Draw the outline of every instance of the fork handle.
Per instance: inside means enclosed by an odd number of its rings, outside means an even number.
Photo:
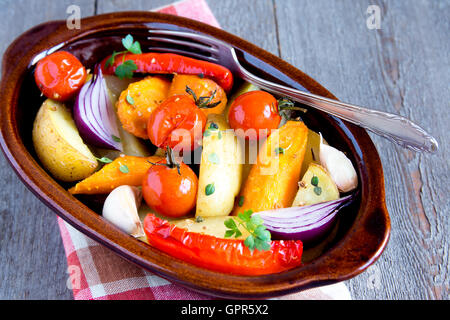
[[[249,82],[259,87],[275,94],[286,96],[296,101],[325,112],[364,128],[401,146],[416,151],[424,151],[432,153],[437,151],[438,147],[437,141],[423,129],[408,119],[398,115],[377,111],[346,103],[287,87],[259,78],[245,70],[240,70],[243,71],[242,77]]]

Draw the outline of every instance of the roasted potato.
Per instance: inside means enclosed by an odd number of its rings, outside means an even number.
[[[304,159],[302,166],[301,173],[301,178],[305,174],[308,169],[310,164],[313,163],[320,164],[320,158],[319,160],[320,152],[320,135],[316,132],[310,129],[308,131],[308,140],[305,154]],[[323,141],[326,145],[327,144],[325,140]]]
[[[69,109],[62,104],[53,100],[47,99],[40,108],[35,119],[33,127],[32,136],[33,143],[38,157],[44,166],[56,179],[68,182],[78,181],[89,176],[95,171],[98,166],[98,162],[95,157],[80,136]]]
[[[235,219],[237,218],[233,216],[217,216],[215,217],[201,217],[178,220],[175,220],[171,222],[178,227],[183,228],[191,232],[203,233],[209,235],[214,236],[218,238],[225,238],[225,233],[227,229],[224,222],[230,218]],[[239,229],[242,233],[242,235],[236,238],[233,237],[232,239],[245,239],[251,234],[245,229],[239,226]],[[239,224],[236,222],[237,226]]]
[[[205,132],[203,139],[203,147],[200,166],[198,191],[197,195],[196,216],[225,216],[229,214],[233,208],[236,195],[238,194],[240,189],[242,176],[243,150],[239,141],[232,130],[230,130],[225,118],[221,115],[215,114],[209,114]]]
[[[304,206],[338,199],[340,195],[336,185],[326,170],[321,165],[314,163],[310,163],[308,169],[299,183],[299,189],[293,202],[292,206]]]

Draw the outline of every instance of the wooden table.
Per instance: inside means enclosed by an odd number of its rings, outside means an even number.
[[[392,222],[392,233],[387,248],[378,261],[365,272],[346,282],[354,299],[448,299],[449,273],[449,241],[448,216],[450,212],[449,199],[449,147],[448,142],[450,85],[450,1],[428,0],[381,1],[377,0],[344,1],[324,0],[207,0],[222,27],[281,57],[313,77],[342,100],[405,116],[420,124],[436,137],[440,145],[440,152],[434,155],[413,153],[396,146],[381,138],[372,135],[383,162],[386,185],[387,203]],[[0,159],[0,180],[2,184],[0,198],[0,299],[72,299],[72,292],[65,286],[68,278],[66,261],[55,214],[30,193],[18,179],[2,155]],[[73,4],[80,6],[82,17],[108,12],[130,10],[148,10],[170,3],[165,0],[68,0],[61,1],[20,0],[0,0],[0,53],[4,52],[9,43],[22,32],[43,21],[68,18],[67,7]],[[370,29],[370,15],[366,11],[370,5],[377,5],[380,10],[380,29]]]

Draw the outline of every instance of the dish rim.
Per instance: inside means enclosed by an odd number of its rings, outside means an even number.
[[[378,259],[387,244],[390,233],[390,218],[385,204],[384,181],[382,166],[378,153],[367,132],[363,129],[339,120],[341,129],[354,138],[363,159],[369,185],[362,185],[361,204],[352,227],[344,237],[325,254],[308,264],[282,273],[263,276],[239,276],[219,273],[194,266],[175,259],[160,251],[123,233],[108,223],[77,199],[71,195],[44,170],[28,151],[22,141],[14,121],[20,89],[30,61],[39,53],[66,41],[71,43],[98,32],[126,27],[137,27],[142,28],[144,23],[168,23],[205,33],[229,43],[253,55],[284,73],[311,92],[328,98],[337,99],[334,95],[306,74],[274,55],[240,38],[225,31],[191,19],[156,12],[126,11],[81,18],[81,30],[67,30],[65,20],[45,22],[30,29],[18,37],[5,51],[2,62],[2,77],[0,85],[0,145],[8,161],[24,184],[42,201],[72,226],[132,262],[168,280],[203,293],[225,298],[268,298],[287,294],[305,289],[346,280],[358,275]],[[333,263],[344,252],[347,259],[340,265]],[[359,244],[356,238],[367,235],[367,243]],[[345,252],[345,248],[351,248],[350,252]]]

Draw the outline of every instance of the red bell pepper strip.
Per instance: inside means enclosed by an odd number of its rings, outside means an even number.
[[[213,63],[170,53],[151,53],[136,54],[126,53],[125,57],[121,54],[116,56],[112,65],[106,66],[106,63],[110,57],[108,57],[102,61],[102,71],[106,74],[114,74],[116,67],[125,61],[132,60],[136,65],[138,69],[133,72],[161,74],[170,73],[197,75],[202,74],[205,78],[210,78],[215,81],[228,93],[231,89],[233,85],[233,76],[230,70],[223,66]]]
[[[206,269],[238,275],[261,275],[281,272],[295,267],[301,265],[301,260],[303,249],[303,245],[301,241],[297,240],[275,240],[271,241],[271,249],[266,251],[252,250],[245,246],[243,240],[219,238],[201,233],[190,232],[185,229],[177,227],[167,221],[157,217],[152,214],[148,214],[144,220],[144,228],[149,244],[162,251],[174,257]]]

